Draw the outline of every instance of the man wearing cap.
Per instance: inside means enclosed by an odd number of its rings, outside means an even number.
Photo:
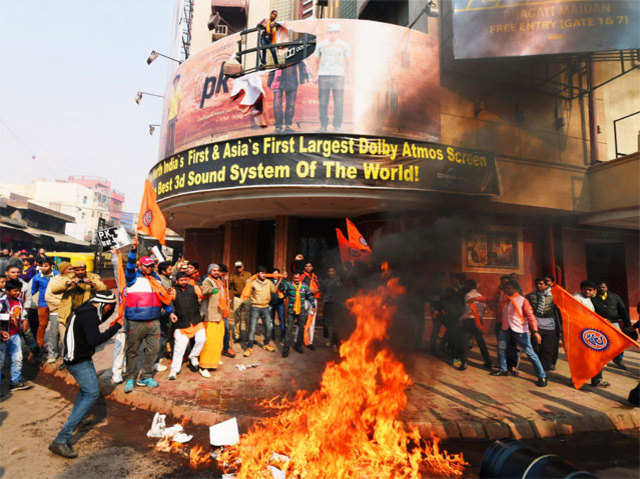
[[[92,273],[87,273],[85,261],[77,260],[71,263],[71,267],[66,270],[65,273],[53,278],[50,282],[51,288],[51,293],[55,295],[61,294],[60,301],[58,308],[58,321],[66,324],[68,319],[73,311],[92,297],[98,292],[106,291],[107,287],[102,281],[99,275]]]
[[[160,339],[161,333],[160,320],[163,310],[169,314],[174,313],[171,303],[175,296],[175,291],[165,289],[160,282],[160,277],[154,272],[155,264],[153,258],[146,256],[139,259],[139,267],[136,271],[136,262],[138,242],[138,238],[134,236],[128,257],[125,272],[127,291],[125,310],[127,337],[125,345],[127,370],[124,392],[129,394],[136,385],[154,388],[159,385],[152,377],[153,372],[160,345]],[[144,344],[142,366],[138,380],[138,349]]]
[[[229,279],[230,285],[230,295],[233,299],[234,340],[238,343],[241,339],[241,335],[244,336],[248,333],[248,317],[251,306],[251,300],[249,299],[242,301],[241,296],[248,280],[252,276],[250,272],[246,271],[242,261],[239,260],[234,263],[235,272],[231,274]]]
[[[78,383],[80,390],[75,400],[73,408],[66,423],[50,445],[49,450],[55,454],[68,458],[74,458],[78,455],[72,448],[69,442],[75,429],[86,415],[99,396],[99,389],[98,380],[92,358],[97,346],[107,341],[122,327],[124,318],[120,318],[101,334],[98,326],[110,317],[115,308],[116,300],[115,296],[111,291],[98,293],[74,310],[70,318],[64,340],[64,360],[68,370]]]

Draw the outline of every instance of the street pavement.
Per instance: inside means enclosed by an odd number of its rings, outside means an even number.
[[[506,437],[521,438],[541,438],[592,431],[640,429],[640,414],[626,400],[628,393],[638,382],[640,375],[640,352],[630,350],[624,353],[628,372],[607,366],[603,377],[612,384],[604,390],[586,385],[579,391],[571,386],[568,364],[562,351],[556,370],[550,373],[548,388],[537,388],[532,364],[523,356],[518,377],[492,377],[484,367],[479,353],[475,347],[470,353],[468,370],[459,371],[440,359],[424,352],[400,355],[414,384],[407,390],[408,404],[402,415],[403,419],[418,426],[423,433],[432,433],[443,438],[493,439]],[[110,341],[94,357],[103,392],[110,399],[150,411],[158,411],[186,418],[195,424],[210,425],[236,415],[242,429],[266,413],[257,405],[260,400],[304,390],[317,390],[326,362],[339,360],[337,351],[322,344],[301,354],[292,350],[288,358],[282,358],[279,352],[271,353],[256,347],[251,358],[244,358],[236,344],[236,358],[223,357],[223,364],[207,379],[191,371],[184,365],[176,381],[167,381],[168,371],[155,374],[160,386],[152,390],[137,387],[131,394],[124,394],[123,385],[115,386],[110,382],[113,345]],[[74,381],[66,372],[57,370],[57,365],[44,365],[44,372],[64,378],[71,385]],[[496,346],[489,334],[487,340],[492,358],[496,359]],[[258,366],[240,371],[236,366],[254,364]]]

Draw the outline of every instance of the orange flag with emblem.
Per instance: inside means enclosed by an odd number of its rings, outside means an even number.
[[[364,254],[371,253],[371,249],[363,236],[359,231],[355,225],[346,217],[347,232],[348,240],[352,247],[358,248],[360,252]]]
[[[633,346],[640,346],[640,344],[621,332],[608,321],[586,307],[560,286],[556,285],[552,288],[554,302],[561,312],[563,320],[563,340],[573,383],[576,389],[580,389],[584,383],[588,381],[601,371],[606,364],[626,349]]]
[[[161,244],[165,245],[166,225],[166,220],[156,201],[156,195],[153,189],[151,181],[147,179],[145,182],[145,186],[138,221],[138,225],[137,230],[158,240]]]
[[[344,235],[340,229],[336,227],[337,240],[342,262],[344,263],[348,261],[351,262],[366,261],[370,258],[372,251],[365,239],[360,233],[352,222],[347,217],[346,221],[347,225],[348,240]]]

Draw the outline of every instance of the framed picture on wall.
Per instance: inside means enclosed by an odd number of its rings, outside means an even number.
[[[462,246],[462,263],[464,272],[495,273],[514,273],[523,274],[523,249],[522,232],[519,228],[495,226],[467,235],[464,239]]]

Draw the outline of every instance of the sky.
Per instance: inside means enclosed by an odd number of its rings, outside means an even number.
[[[3,47],[3,66],[0,78],[0,150],[1,182],[26,184],[37,178],[64,179],[69,175],[93,175],[109,178],[114,188],[126,194],[124,211],[138,211],[144,180],[158,156],[159,128],[150,136],[148,124],[161,122],[162,99],[146,95],[139,106],[134,102],[137,90],[163,94],[166,84],[170,60],[159,58],[149,66],[145,61],[152,49],[168,54],[171,34],[173,0],[22,0],[18,1],[2,0],[0,4],[0,43]]]

